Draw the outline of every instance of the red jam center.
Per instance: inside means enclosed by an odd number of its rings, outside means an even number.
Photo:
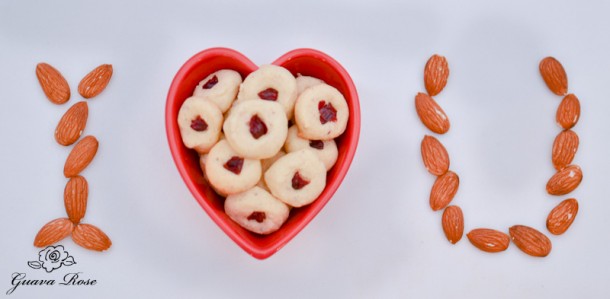
[[[198,115],[196,118],[191,121],[191,123],[190,127],[194,130],[199,132],[204,131],[208,128],[208,124]]]
[[[258,93],[258,95],[261,99],[265,100],[276,101],[278,96],[278,91],[272,88],[268,88]]]
[[[336,116],[337,112],[330,102],[328,104],[324,101],[320,101],[318,105],[318,107],[320,115],[320,120],[321,124],[325,124],[330,121],[337,121],[337,117]]]
[[[266,219],[266,215],[265,212],[253,211],[247,218],[247,220],[254,220],[259,223],[261,223]]]
[[[218,79],[216,75],[214,75],[211,79],[206,82],[202,87],[204,89],[210,89],[215,86],[218,82]]]
[[[254,115],[250,120],[249,124],[250,128],[250,132],[252,136],[256,139],[258,139],[262,136],[266,134],[268,130],[266,125],[265,124],[258,116],[259,115]]]
[[[238,175],[240,174],[243,166],[244,160],[243,158],[235,156],[232,157],[232,158],[227,161],[224,165],[224,168]]]
[[[298,190],[302,189],[304,187],[310,183],[310,181],[306,180],[302,177],[301,177],[299,172],[297,171],[294,175],[292,179],[292,185],[293,189]]]
[[[324,149],[324,142],[320,140],[313,140],[309,142],[309,146],[312,148],[314,148],[320,150]]]

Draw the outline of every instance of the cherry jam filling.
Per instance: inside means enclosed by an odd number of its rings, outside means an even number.
[[[299,172],[297,171],[294,175],[292,179],[292,185],[293,189],[298,190],[302,189],[304,187],[310,183],[310,181],[306,180],[302,177],[301,177]]]
[[[224,164],[224,168],[238,175],[241,173],[244,161],[244,159],[240,157],[234,156]]]
[[[337,121],[337,115],[336,117],[337,112],[330,102],[327,103],[326,101],[320,101],[318,104],[318,108],[320,115],[320,120],[321,124],[325,124],[330,121]]]
[[[266,215],[265,212],[255,211],[254,210],[247,218],[247,220],[254,220],[259,223],[261,223],[266,219]]]
[[[278,92],[276,89],[270,88],[268,88],[258,93],[258,95],[261,99],[265,100],[276,101],[278,97]]]
[[[191,121],[191,123],[190,127],[195,131],[199,132],[207,130],[208,126],[208,124],[200,117],[202,116],[197,115],[197,117]]]
[[[262,136],[266,134],[268,131],[267,127],[263,121],[257,116],[259,115],[253,115],[249,122],[250,132],[252,136],[256,139],[258,139]]]
[[[218,82],[218,79],[216,75],[215,75],[205,83],[202,87],[204,89],[210,89],[215,86]]]
[[[324,148],[324,142],[320,140],[312,140],[309,142],[309,146],[312,148],[318,149],[319,150],[323,150]]]

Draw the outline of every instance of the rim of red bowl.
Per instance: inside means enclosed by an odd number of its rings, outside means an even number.
[[[174,142],[180,133],[173,125],[176,120],[170,109],[171,99],[175,99],[178,88],[184,78],[203,60],[216,56],[227,56],[257,70],[258,66],[238,51],[229,48],[219,47],[206,49],[196,54],[186,61],[176,74],[170,86],[166,102],[165,113],[165,120],[166,132],[171,154],[180,175],[191,193],[209,217],[239,246],[245,251],[257,259],[264,259],[272,255],[279,250],[307,226],[332,197],[341,184],[351,165],[358,145],[361,121],[359,100],[354,83],[347,71],[334,59],[321,51],[309,48],[301,48],[289,51],[275,60],[272,64],[281,65],[295,57],[304,56],[312,56],[327,63],[333,67],[350,88],[348,105],[350,109],[350,122],[353,122],[353,126],[347,128],[351,130],[353,142],[347,145],[344,162],[341,166],[335,180],[328,181],[324,191],[330,190],[325,201],[315,213],[307,213],[295,227],[283,235],[277,243],[279,245],[268,248],[259,248],[242,241],[238,233],[225,224],[223,219],[211,212],[212,208],[203,195],[195,192],[197,185],[186,177],[185,161],[178,159],[178,147],[185,145]]]

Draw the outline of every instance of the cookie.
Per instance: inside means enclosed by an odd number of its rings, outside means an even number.
[[[210,101],[197,97],[189,97],[182,105],[178,114],[178,124],[184,145],[188,148],[194,149],[201,154],[207,153],[210,149],[218,140],[223,121],[223,117],[222,113],[218,107]]]
[[[262,172],[263,174],[280,158],[287,154],[282,150],[280,150],[277,154],[270,158],[261,160]],[[269,191],[269,190],[264,180],[264,176],[263,176],[257,185],[257,186]]]
[[[335,88],[325,84],[319,84],[304,90],[302,94],[298,97],[295,107],[295,120],[298,127],[301,137],[312,140],[329,140],[339,136],[345,131],[349,115],[348,107],[345,99],[341,93]]]
[[[231,106],[231,105],[236,98],[242,79],[241,75],[237,72],[232,70],[224,69],[215,72],[209,75],[197,85],[193,92],[193,96],[202,97],[209,100],[218,106],[218,107],[224,114]]]
[[[312,149],[303,149],[285,155],[276,161],[264,174],[265,181],[269,189],[274,196],[290,206],[296,207],[300,207],[311,203],[321,194],[325,187],[326,183],[326,170],[324,165]]]
[[[289,208],[286,204],[272,196],[270,193],[259,187],[254,187],[241,193],[230,195],[226,198],[224,205],[225,213],[234,221],[244,228],[255,233],[262,234],[269,234],[279,229],[289,216]]]
[[[237,102],[251,100],[255,100],[259,99],[276,102],[282,105],[286,115],[287,119],[291,119],[297,95],[296,79],[288,70],[282,67],[274,65],[263,65],[257,70],[248,75],[243,82],[239,90],[237,98]]]
[[[303,76],[299,74],[296,78],[297,91],[297,95],[299,95],[306,89],[313,86],[320,84],[324,84],[325,82],[321,80],[314,77],[308,76]]]
[[[286,116],[281,105],[275,102],[258,100],[256,101],[244,101],[233,106],[223,126],[225,137],[235,151],[241,156],[252,159],[264,159],[272,157],[282,148],[287,135],[287,121]]]
[[[334,140],[310,140],[302,138],[298,135],[298,129],[296,125],[289,128],[287,137],[284,148],[287,152],[292,152],[306,148],[312,149],[324,164],[327,171],[331,169],[337,161],[338,155],[338,151],[336,143]],[[263,173],[265,172],[265,168],[263,166]]]
[[[215,191],[221,195],[225,194],[228,195],[242,192],[251,188],[257,184],[261,177],[261,164],[259,160],[245,158],[237,153],[229,144],[226,140],[221,140],[212,148],[204,162],[205,166],[205,175]]]

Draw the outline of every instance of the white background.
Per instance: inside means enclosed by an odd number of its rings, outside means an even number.
[[[11,1],[0,1],[0,202],[0,292],[10,289],[12,272],[26,272],[29,279],[59,279],[67,272],[82,272],[82,277],[99,281],[94,287],[20,286],[11,297],[98,298],[120,297],[163,298],[609,298],[610,294],[610,224],[608,195],[610,84],[610,5],[603,1],[349,1],[275,1]],[[296,237],[273,257],[262,261],[252,258],[225,236],[193,199],[178,174],[166,142],[163,110],[169,85],[179,67],[196,52],[214,46],[232,47],[260,64],[270,62],[292,48],[313,47],[333,56],[349,71],[358,89],[362,111],[362,130],[357,154],[342,186],[320,214]],[[430,211],[427,199],[433,180],[421,163],[419,146],[426,131],[414,112],[413,97],[423,89],[423,66],[434,52],[447,56],[452,71],[446,89],[436,98],[452,120],[451,132],[440,138],[451,155],[451,168],[460,175],[462,184],[454,202],[464,210],[467,231],[479,226],[506,230],[513,224],[527,224],[544,232],[547,213],[564,198],[546,195],[545,183],[554,172],[550,161],[552,141],[560,129],[554,122],[555,110],[561,99],[547,90],[538,72],[538,61],[548,55],[558,57],[569,76],[569,90],[581,98],[582,117],[575,129],[582,140],[575,162],[583,167],[584,181],[572,195],[581,202],[578,217],[566,235],[551,237],[554,251],[545,259],[528,257],[512,245],[504,253],[488,254],[475,249],[465,237],[455,247],[446,241],[440,225],[441,213]],[[28,268],[26,262],[38,258],[32,243],[37,230],[49,220],[64,216],[62,167],[69,150],[56,144],[53,135],[57,121],[70,105],[82,99],[75,90],[82,76],[101,63],[112,63],[115,73],[106,91],[89,102],[90,115],[86,130],[100,139],[99,154],[83,174],[90,182],[90,196],[86,222],[99,226],[114,240],[111,250],[101,253],[86,251],[69,240],[61,242],[78,263],[49,274]],[[57,67],[71,83],[73,97],[67,105],[57,106],[47,101],[36,80],[35,65],[43,60]]]

